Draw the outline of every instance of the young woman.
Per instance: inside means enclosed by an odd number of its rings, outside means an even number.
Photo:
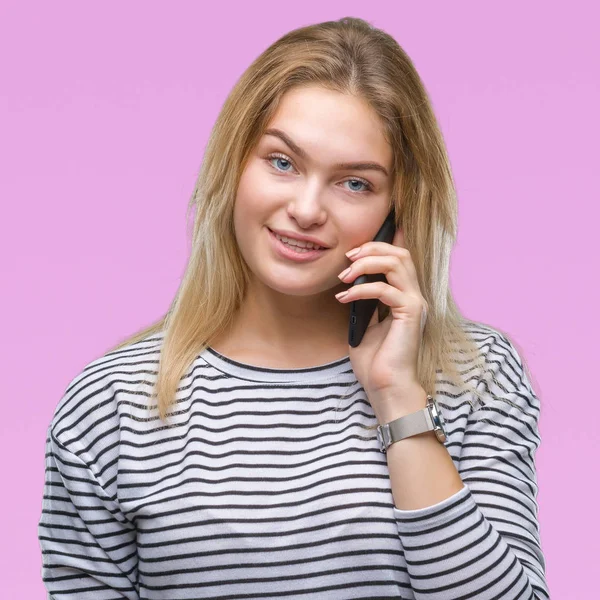
[[[390,36],[359,19],[349,18],[292,30],[260,55],[234,86],[213,129],[190,206],[196,210],[192,250],[187,271],[169,312],[156,323],[89,364],[68,386],[48,429],[45,495],[39,529],[44,581],[50,597],[60,599],[306,599],[427,598],[525,599],[549,597],[539,534],[535,454],[540,442],[538,427],[540,405],[520,355],[504,332],[461,316],[449,290],[449,260],[456,233],[456,195],[443,139],[424,86],[407,55]],[[347,344],[351,303],[372,298],[380,303],[359,346]],[[372,240],[393,208],[396,230],[392,243]],[[385,280],[351,285],[359,275],[384,274]]]

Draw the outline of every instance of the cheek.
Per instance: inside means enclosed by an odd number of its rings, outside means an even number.
[[[247,167],[242,174],[238,188],[234,210],[234,219],[239,222],[240,226],[252,226],[254,220],[267,217],[272,203],[270,200],[268,182],[260,166],[257,162],[252,162]],[[245,219],[250,219],[246,223]]]
[[[237,192],[233,211],[234,225],[238,234],[245,229],[244,224],[248,227],[251,223],[252,216],[256,210],[255,206],[256,200],[251,183],[245,175],[240,181]]]
[[[360,213],[355,214],[350,222],[345,223],[345,239],[351,243],[353,247],[363,244],[370,241],[374,238],[386,219],[389,213],[388,208],[388,202],[386,198],[378,199],[369,207],[361,207]]]
[[[378,229],[377,227],[371,235],[373,218],[372,214],[366,214],[361,218],[355,218],[348,222],[341,225],[340,230],[343,234],[343,243],[344,247],[353,248],[361,245],[372,239],[375,235]]]
[[[236,239],[241,252],[250,260],[249,253],[253,254],[257,238],[263,228],[269,221],[269,204],[260,188],[247,172],[240,180],[233,211],[233,222]]]

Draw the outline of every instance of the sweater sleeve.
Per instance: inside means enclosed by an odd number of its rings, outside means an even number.
[[[136,536],[134,528],[121,513],[115,500],[107,494],[94,470],[81,458],[81,452],[65,447],[53,435],[49,427],[46,446],[45,481],[41,515],[38,525],[38,537],[42,555],[42,579],[46,588],[48,600],[114,600],[120,599],[140,600],[137,588],[137,559]]]
[[[539,533],[537,495],[538,490],[534,459],[541,440],[538,429],[540,403],[529,382],[519,355],[506,337],[500,333],[485,358],[490,370],[481,378],[484,402],[469,415],[460,452],[457,468],[465,485],[459,492],[435,505],[415,510],[394,510],[413,591],[417,600],[444,600],[473,598],[479,600],[524,600],[549,599],[549,592],[545,578],[545,561],[542,553]]]

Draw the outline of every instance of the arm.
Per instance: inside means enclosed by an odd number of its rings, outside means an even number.
[[[46,444],[45,482],[41,516],[38,526],[38,535],[42,556],[42,576],[48,595],[48,599],[65,600],[140,600],[137,588],[137,560],[136,533],[132,525],[124,518],[114,498],[109,497],[94,472],[74,450],[63,445],[54,437],[50,427]]]
[[[444,446],[431,437],[432,432],[397,442],[390,447],[388,461],[396,506],[394,510],[415,598],[431,600],[458,598],[484,600],[549,599],[549,593],[545,578],[545,563],[540,543],[536,496],[538,491],[534,457],[540,442],[538,423],[540,404],[530,385],[517,352],[507,339],[500,335],[487,357],[490,369],[481,382],[490,394],[485,396],[485,404],[469,414],[457,468]]]

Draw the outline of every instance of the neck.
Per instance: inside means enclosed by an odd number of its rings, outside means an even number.
[[[250,285],[240,309],[234,317],[231,327],[217,338],[211,346],[217,351],[230,358],[251,364],[277,368],[303,368],[334,361],[348,355],[348,324],[350,305],[338,303],[333,294],[345,288],[342,284],[340,288],[309,296],[292,296],[278,293],[269,288]]]

